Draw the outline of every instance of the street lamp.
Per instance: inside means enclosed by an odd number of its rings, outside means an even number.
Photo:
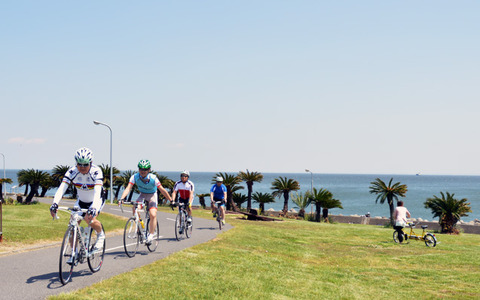
[[[311,174],[311,192],[313,198],[313,174],[309,169],[305,169],[306,172]],[[311,214],[313,214],[313,205],[311,205]]]
[[[113,174],[112,155],[112,134],[113,136],[112,130],[110,126],[104,123],[100,122],[94,120],[93,123],[96,125],[102,125],[107,127],[110,131],[110,202],[112,205],[113,201]]]
[[[3,157],[3,169],[4,173],[3,175],[4,181],[2,182],[2,187],[4,188],[3,191],[4,196],[3,197],[4,201],[6,198],[6,188],[7,187],[3,186],[5,183],[6,176],[5,167],[5,155],[2,153],[0,153]]]

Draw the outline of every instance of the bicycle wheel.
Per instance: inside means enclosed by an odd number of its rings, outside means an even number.
[[[399,232],[395,231],[393,233],[393,239],[395,243],[399,243],[402,244],[407,243],[407,237],[404,233],[403,235],[403,238],[401,242],[399,240],[398,233]]]
[[[159,243],[160,236],[159,233],[159,227],[158,220],[155,229],[154,236],[152,242],[149,244],[147,244],[147,247],[150,252],[154,252],[156,250]],[[149,228],[150,219],[148,219],[146,224],[147,232],[149,232]]]
[[[78,249],[79,245],[78,239],[78,235],[74,234],[75,230],[74,227],[69,226],[64,236],[61,248],[59,262],[59,274],[60,280],[64,286],[66,284],[70,281],[73,272],[73,268],[78,261],[75,255],[75,249]]]
[[[131,217],[127,222],[125,226],[123,240],[125,252],[127,256],[131,258],[134,257],[138,249],[140,240],[139,238],[140,232],[139,234],[138,229],[135,218]]]
[[[183,236],[185,232],[184,227],[185,219],[184,221],[183,215],[180,211],[178,215],[177,213],[175,224],[175,235],[177,240],[179,241],[185,237]]]
[[[219,230],[222,230],[222,224],[223,226],[222,221],[222,220],[220,216],[218,214],[217,219],[217,221],[219,225]]]
[[[97,232],[93,229],[90,230],[89,240],[89,244],[85,246],[89,249],[89,255],[87,260],[90,269],[93,273],[98,272],[103,264],[103,261],[105,252],[106,244],[106,240],[103,241],[103,247],[100,249],[94,249],[95,243],[97,240],[98,236]],[[102,223],[102,232],[105,233],[104,229]]]
[[[186,237],[189,238],[192,236],[193,228],[193,217],[191,222],[186,222]]]
[[[436,243],[436,239],[431,233],[427,233],[424,237],[425,243],[427,247],[435,247],[437,242]]]

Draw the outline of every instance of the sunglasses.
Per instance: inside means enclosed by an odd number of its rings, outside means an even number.
[[[190,176],[185,175],[181,175],[181,177],[184,177],[188,178]]]
[[[147,169],[139,168],[140,171],[148,171],[151,169]]]
[[[77,166],[82,167],[87,167],[91,165],[89,163],[85,164],[83,164],[77,163]]]

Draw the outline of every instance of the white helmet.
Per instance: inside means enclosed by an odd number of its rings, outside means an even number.
[[[219,182],[223,182],[223,178],[219,176],[219,177],[216,178],[216,181]]]
[[[85,147],[84,147],[77,150],[74,157],[78,165],[79,164],[88,164],[92,163],[93,159],[93,155],[91,150]]]
[[[183,170],[181,173],[181,175],[187,175],[185,176],[190,177],[190,174],[188,170]]]

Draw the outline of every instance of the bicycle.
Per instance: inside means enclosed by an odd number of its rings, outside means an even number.
[[[412,239],[424,241],[427,247],[435,247],[437,243],[437,240],[434,234],[426,232],[426,228],[428,228],[428,225],[422,225],[421,227],[423,230],[421,235],[417,235],[414,231],[415,226],[419,223],[416,224],[412,222],[408,222],[407,225],[410,229],[411,230],[407,233],[404,228],[403,230],[402,228],[404,238],[402,242],[399,242],[398,233],[397,231],[394,231],[393,236],[393,240],[397,243],[409,243],[409,239]]]
[[[181,240],[183,236],[186,236],[186,238],[190,238],[192,236],[193,228],[193,219],[191,222],[187,222],[188,214],[184,203],[178,202],[176,202],[172,204],[172,209],[173,211],[173,206],[178,206],[179,210],[175,221],[175,234],[177,241]]]
[[[74,267],[80,263],[84,263],[86,259],[90,270],[94,273],[99,271],[102,266],[105,252],[105,240],[101,249],[94,248],[98,236],[97,232],[90,227],[89,226],[85,227],[80,226],[79,223],[83,218],[88,209],[82,209],[78,207],[68,208],[70,207],[58,207],[59,210],[70,212],[70,219],[69,224],[64,236],[61,248],[59,260],[59,276],[63,285],[66,285],[71,279]],[[60,218],[56,215],[55,215],[54,219]],[[102,226],[102,230],[104,233],[103,224]]]
[[[219,230],[222,230],[223,222],[222,224],[222,219],[220,214],[220,210],[219,208],[223,201],[215,201],[213,202],[217,205],[214,205],[214,218],[216,215],[216,221],[217,221],[219,226]]]
[[[136,254],[140,243],[146,245],[147,249],[151,252],[153,252],[157,249],[160,237],[159,234],[159,226],[158,222],[157,222],[154,234],[153,233],[154,237],[151,243],[147,243],[147,234],[149,231],[150,215],[146,210],[145,213],[146,224],[142,221],[140,214],[143,210],[144,203],[134,203],[134,216],[129,218],[126,223],[124,231],[123,239],[125,252],[128,257],[133,258]],[[119,204],[123,214],[123,207],[121,202]]]

